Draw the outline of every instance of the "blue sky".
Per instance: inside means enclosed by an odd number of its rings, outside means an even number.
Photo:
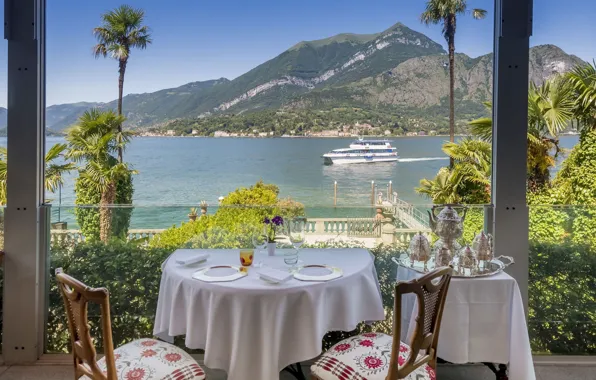
[[[146,9],[146,24],[152,28],[154,43],[145,51],[134,51],[128,66],[125,83],[125,93],[142,93],[181,85],[188,82],[223,77],[232,79],[282,52],[299,41],[318,39],[344,32],[361,33],[373,33],[381,31],[399,21],[444,45],[439,26],[425,27],[417,20],[425,4],[425,0],[303,0],[299,1],[277,0],[129,0],[125,3]],[[47,105],[83,101],[109,101],[117,98],[117,63],[109,59],[94,60],[90,52],[95,41],[90,30],[98,24],[100,13],[122,4],[122,0],[83,1],[78,0],[47,0],[48,45],[47,50]],[[596,11],[596,3],[592,0],[535,0],[535,24],[532,45],[552,43],[589,61],[596,57],[596,45],[590,41],[590,36],[596,35],[596,24],[592,19]],[[456,50],[475,57],[492,51],[492,42],[494,4],[492,0],[468,0],[469,6],[487,9],[489,13],[487,20],[477,21],[467,17],[460,18],[456,40]],[[0,40],[0,106],[6,106],[6,40]],[[0,18],[4,10],[0,6]]]

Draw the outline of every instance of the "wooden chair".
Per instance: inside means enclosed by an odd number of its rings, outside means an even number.
[[[91,288],[63,272],[60,267],[56,271],[56,280],[65,305],[71,340],[71,347],[74,359],[75,379],[109,380],[128,379],[157,380],[205,380],[205,374],[203,370],[189,354],[170,344],[152,339],[140,339],[124,345],[114,350],[112,336],[110,314],[109,293],[106,288]],[[91,337],[88,321],[88,302],[99,304],[101,312],[101,322],[104,351],[104,357],[97,361],[96,350]]]
[[[379,333],[367,333],[344,340],[333,346],[312,365],[311,370],[313,380],[432,380],[436,379],[437,349],[440,326],[446,297],[452,274],[452,268],[447,267],[436,270],[420,278],[407,282],[398,282],[395,289],[393,337]],[[409,345],[400,341],[402,295],[416,293],[418,304],[418,313],[416,319],[416,329]]]

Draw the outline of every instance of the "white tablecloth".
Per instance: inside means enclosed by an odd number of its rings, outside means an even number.
[[[461,364],[466,363],[487,362],[509,364],[509,380],[536,380],[535,376],[527,328],[520,291],[516,281],[505,272],[494,276],[468,279],[452,278],[442,319],[438,348],[438,356],[449,362]],[[402,301],[402,339],[410,339],[415,328],[414,318],[417,312],[416,297],[408,294]],[[399,266],[396,278],[400,281],[408,281],[422,275],[411,269]]]
[[[188,348],[205,350],[205,365],[210,368],[226,370],[229,380],[278,380],[280,371],[288,365],[314,358],[322,352],[322,337],[329,331],[348,331],[356,329],[358,322],[384,320],[384,312],[372,255],[365,249],[304,249],[300,256],[305,264],[326,264],[340,267],[343,271],[343,277],[327,282],[303,282],[293,279],[281,285],[268,284],[257,277],[258,268],[250,268],[248,276],[237,281],[209,283],[191,279],[191,274],[200,267],[225,264],[239,265],[239,250],[210,250],[211,257],[206,263],[190,267],[183,267],[177,264],[175,258],[180,255],[195,254],[200,251],[178,250],[164,263],[154,329],[154,335],[163,338],[186,334],[185,343]],[[283,256],[270,257],[257,255],[255,262],[263,259],[266,265],[275,268],[284,268]]]

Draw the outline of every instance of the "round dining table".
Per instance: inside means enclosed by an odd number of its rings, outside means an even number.
[[[328,331],[353,331],[360,322],[385,320],[385,316],[373,256],[365,249],[302,249],[299,254],[303,264],[322,264],[340,268],[343,272],[342,277],[324,282],[307,282],[293,278],[281,284],[268,283],[259,277],[259,268],[249,267],[247,276],[230,282],[206,282],[192,278],[196,271],[212,265],[239,265],[239,250],[177,250],[164,262],[153,334],[170,342],[174,336],[184,335],[186,348],[205,350],[204,361],[206,367],[226,371],[230,380],[278,380],[282,370],[288,366],[317,357],[322,351],[322,339]],[[265,267],[286,270],[290,268],[284,264],[283,250],[276,256],[257,253],[254,259]],[[210,254],[207,262],[191,265],[178,264],[186,258],[206,253]]]

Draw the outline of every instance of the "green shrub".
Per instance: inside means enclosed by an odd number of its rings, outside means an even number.
[[[579,143],[572,149],[571,153],[563,163],[553,182],[551,202],[547,204],[572,205],[576,207],[569,208],[572,221],[572,240],[577,244],[588,243],[592,245],[596,244],[596,186],[593,186],[596,182],[596,131],[592,128],[584,128],[581,133]]]
[[[529,332],[533,352],[560,354],[591,355],[596,354],[596,284],[596,251],[592,246],[569,243],[561,244],[537,243],[531,245],[530,252],[529,305]]]
[[[555,244],[563,242],[569,235],[568,229],[570,216],[565,209],[549,206],[545,207],[539,206],[531,207],[529,211],[529,237],[530,241]]]
[[[470,208],[466,214],[464,222],[464,230],[462,238],[462,244],[472,244],[475,237],[479,232],[484,231],[484,209],[476,208]]]
[[[527,198],[529,209],[529,235],[530,241],[553,244],[562,242],[569,237],[572,229],[570,212],[570,208],[555,205],[560,196],[558,194],[558,190],[554,188],[548,188],[539,193],[528,193]]]
[[[289,197],[287,197],[278,201],[276,205],[276,209],[279,209],[279,214],[285,218],[290,218],[304,216],[305,214],[305,208],[304,204],[300,203],[301,202],[296,201]]]
[[[63,302],[56,285],[54,273],[56,268],[62,267],[66,273],[73,276],[91,287],[107,287],[110,293],[112,329],[115,347],[135,339],[152,336],[154,315],[156,310],[161,274],[161,264],[171,254],[170,250],[137,245],[133,242],[127,243],[114,240],[108,244],[95,241],[73,244],[67,243],[53,244],[51,248],[51,264],[47,334],[47,352],[66,352],[70,343]],[[89,318],[93,337],[100,337],[99,310],[95,306],[89,309]],[[102,343],[98,341],[100,348]]]
[[[585,207],[577,206],[570,209],[571,217],[573,219],[572,228],[573,233],[572,238],[573,242],[579,244],[585,244],[596,245],[596,207]]]
[[[186,243],[196,236],[202,236],[203,233],[209,229],[211,216],[203,216],[194,221],[183,223],[178,227],[174,226],[155,236],[149,243],[150,246],[155,247],[168,248],[175,249],[184,247]]]

